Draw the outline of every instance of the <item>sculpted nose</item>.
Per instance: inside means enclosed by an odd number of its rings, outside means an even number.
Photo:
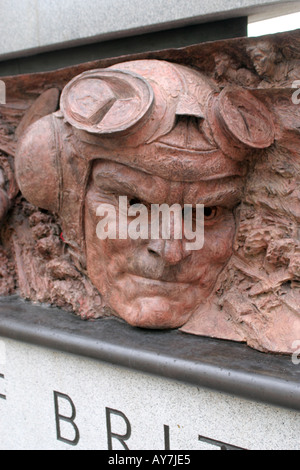
[[[165,240],[161,239],[159,240],[151,240],[147,248],[148,252],[151,256],[159,258],[163,260],[166,264],[171,265],[175,265],[179,263],[189,256],[191,254],[185,250],[182,240]]]

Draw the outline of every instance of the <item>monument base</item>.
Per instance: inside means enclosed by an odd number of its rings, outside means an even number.
[[[57,309],[33,305],[15,298],[0,300],[0,450],[66,450],[70,449],[95,450],[220,450],[299,450],[300,367],[293,364],[291,358],[265,355],[240,344],[188,336],[178,332],[152,332],[135,329],[116,320],[101,320],[94,322],[84,322],[73,316]]]

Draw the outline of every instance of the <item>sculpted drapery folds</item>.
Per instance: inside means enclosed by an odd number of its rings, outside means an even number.
[[[55,88],[48,86],[23,114],[16,132],[18,143],[12,152],[2,146],[5,165],[11,170],[14,155],[15,177],[21,193],[9,195],[9,175],[1,178],[2,254],[14,275],[2,275],[2,279],[13,279],[11,284],[3,282],[2,296],[16,291],[28,299],[49,303],[74,311],[86,319],[113,315],[136,327],[157,329],[181,328],[182,332],[245,342],[258,350],[285,353],[293,352],[293,342],[300,337],[299,278],[300,274],[298,169],[299,165],[299,108],[293,104],[291,83],[274,91],[271,66],[265,73],[258,65],[259,53],[263,48],[260,42],[246,40],[239,49],[218,47],[203,60],[206,70],[164,57],[139,58],[80,70],[62,81],[58,74]],[[190,249],[185,237],[175,237],[173,225],[168,239],[119,237],[98,239],[99,205],[113,207],[120,222],[120,199],[126,197],[129,210],[155,205],[204,206],[204,246],[197,250]],[[120,235],[122,228],[119,221],[115,231]],[[126,231],[133,220],[128,217]],[[199,57],[194,52],[194,60],[199,63]]]

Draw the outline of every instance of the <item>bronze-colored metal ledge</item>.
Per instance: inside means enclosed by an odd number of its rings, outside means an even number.
[[[153,331],[134,328],[116,319],[102,319],[94,321],[84,321],[73,315],[56,308],[33,304],[14,296],[9,298],[0,298],[0,337],[12,339],[68,353],[91,358],[143,372],[248,399],[300,411],[300,366],[294,365],[290,357],[269,355],[253,350],[243,344],[188,335],[177,331]]]

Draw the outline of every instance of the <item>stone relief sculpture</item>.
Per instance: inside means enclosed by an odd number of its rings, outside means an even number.
[[[245,87],[251,87],[253,88],[259,85],[260,79],[252,72],[247,68],[240,63],[236,58],[228,53],[222,51],[215,54],[214,58],[215,62],[215,77],[220,87],[226,86],[231,83]]]
[[[85,64],[65,70],[32,76],[12,77],[7,80],[7,90],[11,90],[6,106],[1,106],[0,151],[0,216],[1,224],[0,267],[0,295],[17,293],[27,300],[59,306],[86,319],[115,316],[135,327],[158,329],[179,328],[186,333],[243,342],[261,351],[287,354],[293,352],[293,344],[300,336],[299,162],[300,108],[292,101],[294,77],[300,76],[300,35],[296,32],[262,39],[238,39]],[[188,249],[185,237],[176,237],[172,226],[169,238],[140,238],[121,237],[99,239],[97,225],[101,219],[96,209],[103,204],[116,209],[118,236],[122,231],[119,200],[126,196],[128,214],[154,205],[204,206],[204,246],[197,250]],[[150,217],[145,224],[151,227]]]
[[[256,44],[248,47],[248,52],[251,60],[258,75],[262,80],[258,87],[264,88],[272,86],[272,87],[292,85],[293,81],[298,79],[297,72],[298,64],[298,60],[288,60],[284,55],[284,48],[280,47],[276,42],[271,39],[265,39]]]

